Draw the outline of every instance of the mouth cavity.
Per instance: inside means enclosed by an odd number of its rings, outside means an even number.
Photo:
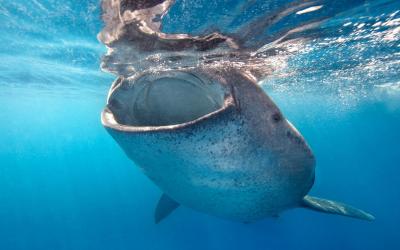
[[[112,113],[116,122],[121,125],[137,127],[154,127],[176,125],[190,122],[224,108],[227,97],[226,91],[223,85],[191,73],[177,71],[143,75],[134,81],[133,85],[129,80],[121,80],[116,83],[109,96],[107,107]]]

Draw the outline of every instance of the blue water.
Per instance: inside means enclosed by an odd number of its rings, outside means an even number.
[[[0,0],[0,250],[27,249],[31,250],[92,249],[300,249],[400,249],[400,169],[400,11],[399,1],[318,1],[314,5],[324,5],[320,11],[285,17],[247,44],[271,43],[279,38],[282,30],[292,30],[304,21],[322,19],[318,29],[302,40],[289,40],[290,53],[273,59],[274,70],[260,84],[307,139],[317,158],[316,182],[310,194],[349,203],[374,214],[377,220],[370,222],[298,209],[285,212],[279,217],[250,224],[243,224],[220,219],[181,207],[160,224],[154,225],[153,212],[161,192],[126,156],[100,124],[100,113],[105,103],[108,89],[115,76],[100,71],[99,65],[106,48],[96,40],[96,35],[102,28],[99,1],[82,1],[33,0],[19,1]],[[195,34],[207,29],[204,19],[204,12],[219,18],[230,13],[241,16],[234,22],[220,22],[214,25],[224,32],[231,32],[261,13],[289,7],[289,1],[270,1],[268,6],[262,6],[266,1],[252,1],[258,11],[238,13],[233,12],[238,1],[194,1],[178,1],[165,18],[163,30],[167,32],[182,32]]]

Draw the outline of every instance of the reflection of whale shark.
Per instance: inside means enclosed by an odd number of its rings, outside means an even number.
[[[243,222],[252,222],[268,216],[275,216],[287,209],[301,207],[368,220],[373,220],[373,216],[350,206],[332,201],[312,197],[307,195],[314,182],[314,173],[315,159],[309,147],[299,133],[283,116],[279,109],[255,82],[251,75],[234,70],[212,70],[203,68],[195,70],[167,71],[138,76],[133,80],[119,78],[111,88],[107,105],[102,114],[102,123],[127,154],[164,193],[158,204],[155,216],[157,222],[164,218],[180,204],[213,215]]]

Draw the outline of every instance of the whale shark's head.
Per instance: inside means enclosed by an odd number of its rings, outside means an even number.
[[[116,123],[134,128],[148,128],[165,127],[177,125],[183,125],[222,111],[231,105],[232,98],[229,92],[229,88],[220,82],[208,78],[204,75],[182,71],[166,71],[153,74],[144,74],[132,80],[128,79],[120,78],[113,84],[109,94],[107,108]]]
[[[107,105],[102,114],[102,121],[104,126],[118,132],[146,132],[167,131],[173,133],[182,132],[183,128],[192,130],[191,134],[200,132],[195,129],[202,125],[204,135],[215,134],[222,135],[221,140],[228,136],[250,141],[248,148],[255,147],[266,152],[263,156],[266,161],[283,166],[284,164],[289,169],[296,168],[307,169],[306,173],[312,173],[315,164],[315,160],[311,150],[301,135],[296,129],[283,115],[277,106],[257,84],[256,79],[250,74],[232,69],[221,69],[199,68],[192,70],[172,70],[157,72],[145,73],[132,79],[119,77],[114,83],[110,90]],[[178,140],[186,140],[185,135],[180,134]],[[229,124],[233,124],[234,132],[228,131],[233,129]],[[310,175],[310,183],[314,174]]]

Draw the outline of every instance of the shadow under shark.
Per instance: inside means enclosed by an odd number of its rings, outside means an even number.
[[[110,89],[107,105],[102,113],[102,123],[125,152],[164,193],[157,206],[154,219],[158,223],[180,205],[186,206],[205,213],[242,222],[253,222],[269,216],[275,217],[285,210],[293,208],[307,208],[321,212],[336,214],[367,220],[374,220],[373,216],[365,212],[342,203],[318,198],[307,195],[314,182],[315,159],[311,150],[301,135],[283,115],[277,106],[256,83],[256,79],[251,74],[228,68],[221,70],[205,68],[187,70],[169,70],[138,75],[132,80],[120,76]]]

